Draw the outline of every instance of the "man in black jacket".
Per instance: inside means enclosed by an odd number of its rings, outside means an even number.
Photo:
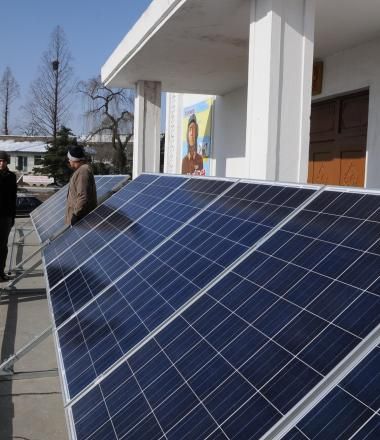
[[[8,238],[15,221],[16,208],[17,184],[16,175],[8,169],[9,157],[5,151],[0,151],[0,282],[8,280],[8,278],[5,274],[5,268],[8,251]]]

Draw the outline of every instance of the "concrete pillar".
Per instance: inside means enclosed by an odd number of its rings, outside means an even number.
[[[312,74],[314,39],[315,0],[251,0],[251,10],[247,110],[246,155],[249,165],[249,174],[250,178],[299,182],[306,182],[309,144]]]
[[[182,121],[183,95],[176,93],[167,93],[166,98],[166,130],[165,145],[164,168],[164,173],[176,173],[180,172],[182,159],[181,155],[182,133]]]
[[[160,158],[160,124],[161,102],[161,83],[150,81],[139,81],[136,85],[135,111],[134,130],[133,178],[135,178],[143,172],[159,172]]]

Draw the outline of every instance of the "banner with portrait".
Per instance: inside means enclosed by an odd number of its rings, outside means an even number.
[[[182,168],[181,170],[182,174],[201,175],[210,176],[210,160],[212,148],[212,113],[214,98],[208,98],[208,99],[184,108],[184,113],[182,124]]]

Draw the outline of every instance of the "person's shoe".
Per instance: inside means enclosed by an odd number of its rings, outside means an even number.
[[[0,274],[0,282],[3,281],[1,282],[9,281],[10,279],[5,273],[1,273],[3,274]]]

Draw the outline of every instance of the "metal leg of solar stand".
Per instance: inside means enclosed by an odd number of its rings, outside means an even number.
[[[52,326],[46,328],[42,333],[37,336],[31,341],[14,354],[12,355],[5,361],[0,365],[0,376],[9,376],[13,374],[13,364],[17,361],[30,351],[50,335],[52,331]]]
[[[30,229],[29,229],[27,233],[22,236],[22,241],[17,242],[19,243],[23,243],[24,239],[28,236],[33,232],[34,232],[34,229],[32,228]],[[24,231],[25,229],[18,228],[17,230],[21,231],[20,230]]]
[[[42,243],[38,249],[28,257],[24,260],[17,264],[13,269],[14,272],[17,269],[22,267],[25,263],[31,260],[34,256],[48,245],[53,240],[59,236],[71,226],[69,226],[65,225],[63,228],[58,231],[49,239]]]
[[[32,254],[22,261],[15,266],[14,265],[13,271],[15,271],[20,268],[22,268],[22,267],[25,263],[29,261],[43,249],[46,245],[47,244],[44,244],[35,251]],[[41,261],[40,259],[39,261]]]
[[[14,230],[12,244],[11,255],[9,261],[8,275],[9,274],[10,274],[15,270],[18,268],[22,267],[22,266],[25,262],[30,260],[30,259],[36,255],[40,249],[38,250],[26,259],[18,264],[13,268],[12,267],[13,258],[14,248],[17,245],[23,244],[24,242],[25,237],[26,237],[31,233],[33,232],[33,228],[26,234],[22,236],[22,241],[20,236],[20,241],[16,242],[15,240],[16,232],[24,229],[22,228],[16,228],[15,226]],[[27,224],[31,221],[28,221],[23,224]]]
[[[29,231],[22,237],[24,238],[31,234],[34,230],[34,229],[32,226],[30,229],[26,229],[25,226],[32,223],[30,217],[27,221],[20,225],[15,226],[15,231]]]
[[[40,265],[42,260],[40,258],[35,264],[28,268],[21,274],[9,283],[5,289],[3,290],[7,290],[11,288],[16,284],[29,273],[34,270],[34,269]]]
[[[15,238],[17,229],[15,228],[14,227],[13,235],[11,251],[11,253],[9,261],[8,274],[11,274],[12,270],[13,253],[15,242]]]
[[[22,226],[20,227],[14,228],[18,230],[16,231],[29,231],[21,238],[24,238],[31,234],[33,231],[34,233],[34,228],[32,227],[33,228],[28,228],[28,229],[21,227],[25,225],[26,225],[31,222],[30,221],[26,222],[19,226]]]

